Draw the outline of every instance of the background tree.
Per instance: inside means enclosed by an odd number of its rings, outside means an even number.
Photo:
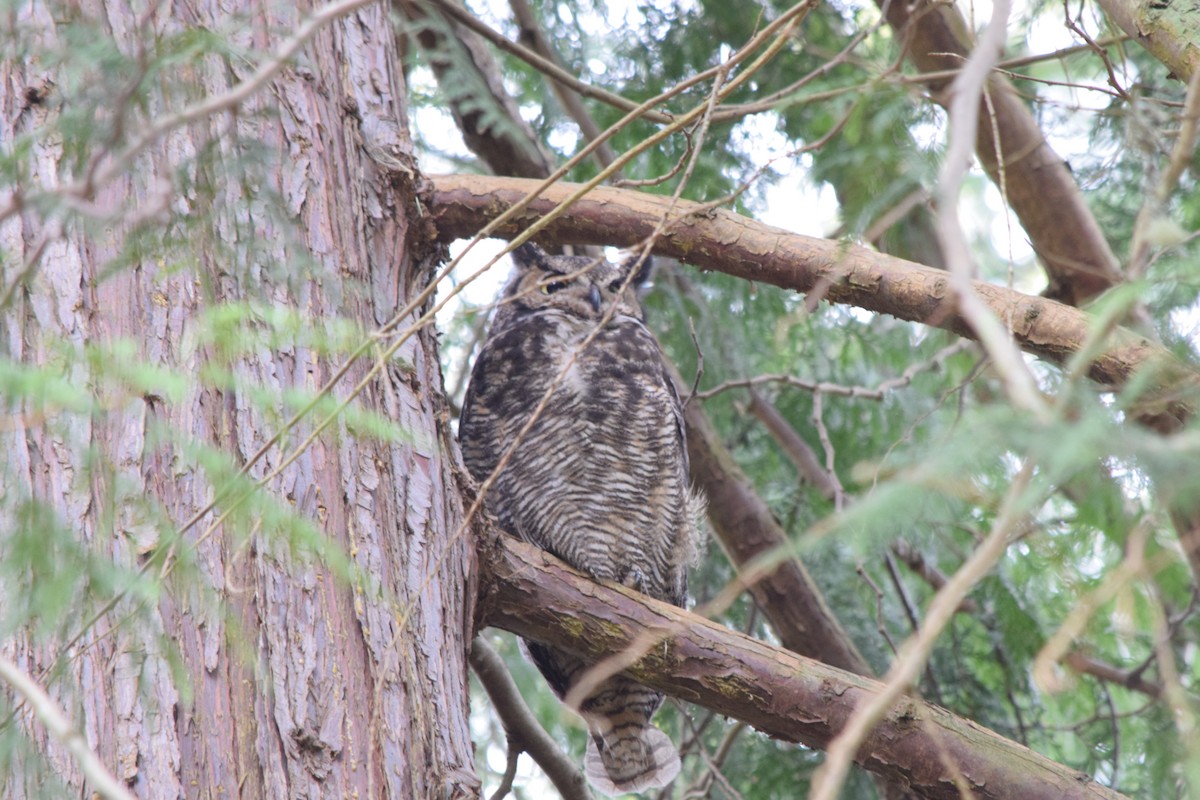
[[[1195,424],[1194,148],[1200,80],[1112,35],[1094,8],[998,8],[990,27],[938,4],[826,6],[532,5],[486,8],[351,1],[315,8],[40,3],[5,7],[0,174],[3,437],[0,767],[5,796],[129,791],[142,796],[475,796],[483,785],[542,792],[527,750],[565,794],[578,796],[583,736],[505,639],[486,632],[471,655],[501,716],[478,699],[468,720],[466,653],[474,632],[491,623],[598,656],[700,706],[673,705],[665,717],[686,759],[673,796],[889,795],[1078,796],[1200,796],[1194,572],[1200,550]],[[457,466],[451,418],[483,311],[447,318],[443,394],[432,295],[466,280],[440,271],[443,242],[484,228],[514,238],[542,218],[545,243],[647,246],[718,274],[666,263],[646,304],[690,399],[693,478],[707,490],[715,541],[692,587],[702,613],[766,646],[611,590],[586,590],[558,566],[494,537]],[[779,190],[801,175],[836,201],[838,241],[795,239],[716,207],[800,229],[813,206]],[[576,187],[474,177],[428,178],[439,170],[543,178],[562,163],[567,180],[624,179],[630,191],[596,190],[550,219]],[[1066,21],[1071,38],[1034,53],[1032,32]],[[853,754],[882,780],[839,772]],[[469,150],[447,150],[449,126],[460,127]],[[768,739],[727,716],[813,749]],[[533,710],[520,710],[507,670]],[[803,695],[806,680],[838,691]],[[770,649],[773,642],[832,667]]]

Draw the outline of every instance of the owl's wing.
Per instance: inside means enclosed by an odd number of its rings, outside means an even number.
[[[690,463],[686,438],[686,430],[684,416],[684,408],[674,380],[665,363],[665,356],[659,351],[659,357],[662,362],[661,369],[661,380],[668,393],[671,403],[677,442],[681,455],[681,460],[686,486],[690,469]]]

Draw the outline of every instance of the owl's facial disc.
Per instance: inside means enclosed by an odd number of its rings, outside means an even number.
[[[518,264],[518,271],[510,285],[509,296],[517,308],[529,311],[560,311],[583,320],[598,321],[613,308],[613,315],[642,317],[635,291],[626,285],[625,276],[617,266],[604,261],[580,257],[557,257],[552,264]]]

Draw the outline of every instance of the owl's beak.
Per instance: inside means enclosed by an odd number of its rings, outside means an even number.
[[[592,307],[595,312],[599,313],[602,303],[601,294],[599,288],[594,284],[590,284],[589,287],[588,298]]]

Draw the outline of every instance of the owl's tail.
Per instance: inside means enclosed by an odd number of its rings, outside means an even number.
[[[637,792],[665,786],[680,772],[680,760],[674,744],[664,732],[653,726],[628,722],[601,732],[593,731],[588,743],[585,766],[588,781],[599,791],[609,795]]]

